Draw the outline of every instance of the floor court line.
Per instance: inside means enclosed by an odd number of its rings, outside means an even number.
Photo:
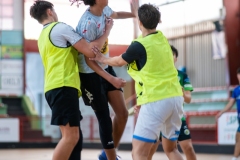
[[[53,149],[0,149],[0,160],[51,160]],[[197,154],[197,159],[200,160],[231,160],[232,155],[211,154]],[[82,160],[97,160],[98,155],[101,151],[102,150],[90,149],[83,149],[82,156]],[[118,151],[118,155],[120,155],[122,159],[123,160],[132,160],[131,153],[130,151]],[[158,152],[154,154],[153,160],[168,160],[168,159],[164,153],[162,152]]]

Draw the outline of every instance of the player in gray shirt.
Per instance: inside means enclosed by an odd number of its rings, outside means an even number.
[[[99,122],[99,128],[101,141],[103,146],[104,150],[99,157],[99,160],[116,160],[116,155],[115,148],[118,146],[126,124],[128,116],[128,112],[126,108],[124,99],[122,91],[120,87],[115,85],[111,79],[116,76],[116,75],[112,67],[102,64],[98,64],[93,61],[91,61],[82,54],[79,54],[79,65],[81,84],[81,88],[83,95],[83,99],[85,104],[91,106],[95,112],[97,118]],[[108,0],[96,1],[98,0],[83,0],[84,4],[90,6],[85,12],[80,19],[76,29],[77,33],[78,33],[88,41],[91,42],[99,37],[104,34],[105,30],[105,25],[108,18],[109,17],[116,19],[120,19],[127,18],[136,17],[136,12],[138,8],[138,5],[135,0],[131,4],[132,12],[114,12],[108,5]],[[101,53],[108,57],[109,55],[109,51],[108,40],[106,40],[104,45],[101,48]],[[108,101],[115,112],[113,123],[109,114]],[[102,76],[100,71],[104,70],[110,75],[107,77]]]

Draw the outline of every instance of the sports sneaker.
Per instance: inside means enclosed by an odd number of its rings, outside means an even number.
[[[98,160],[108,160],[105,152],[103,150],[102,153],[99,155]],[[121,160],[121,157],[117,155],[116,160]]]

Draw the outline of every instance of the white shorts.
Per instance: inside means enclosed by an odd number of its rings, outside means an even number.
[[[151,143],[155,143],[159,138],[160,132],[161,132],[163,137],[173,141],[177,140],[180,132],[181,124],[181,119],[183,115],[183,98],[184,97],[181,96],[177,97],[173,97],[149,103],[142,105],[140,110],[135,128],[133,138],[142,141]]]

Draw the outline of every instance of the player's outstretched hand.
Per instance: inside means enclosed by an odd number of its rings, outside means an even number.
[[[92,49],[92,50],[95,55],[95,57],[93,58],[89,58],[89,60],[93,60],[97,61],[101,63],[104,63],[104,61],[106,58],[95,45]]]
[[[78,8],[82,2],[81,0],[69,0],[70,3],[71,1],[71,7],[75,2]]]
[[[120,88],[124,87],[126,85],[126,81],[121,78],[117,77],[113,77],[113,78],[110,83],[115,87],[119,89]]]
[[[220,111],[215,117],[216,122],[218,119],[222,114]]]
[[[134,106],[134,113],[139,113],[140,109],[141,106],[136,106],[138,105]]]
[[[131,11],[135,16],[136,18],[138,15],[139,1],[140,0],[130,0],[131,7]]]
[[[106,32],[110,33],[110,29],[111,30],[114,23],[113,19],[110,17],[106,17],[105,28],[105,32]]]

